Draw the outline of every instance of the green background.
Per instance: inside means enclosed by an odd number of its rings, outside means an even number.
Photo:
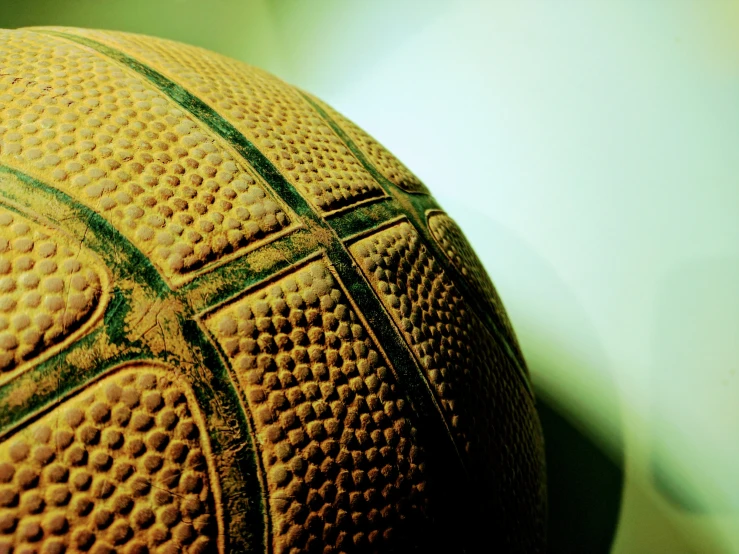
[[[65,25],[125,30],[171,38],[215,50],[264,68],[324,99],[374,135],[419,175],[468,235],[503,296],[533,374],[545,428],[550,475],[551,552],[709,554],[739,552],[739,382],[739,90],[739,2],[715,0],[588,1],[320,0],[0,0],[0,26]]]

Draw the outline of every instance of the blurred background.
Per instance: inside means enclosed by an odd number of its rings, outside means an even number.
[[[549,468],[551,553],[708,554],[739,553],[739,274],[739,2],[716,0],[513,1],[381,0],[0,0],[0,27],[67,25],[141,32],[199,45],[256,65],[323,98],[376,137],[418,174],[466,233],[493,278],[509,312],[533,375],[546,436]]]

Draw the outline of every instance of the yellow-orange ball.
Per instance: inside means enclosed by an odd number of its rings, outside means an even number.
[[[545,499],[540,431],[524,361],[495,289],[457,225],[441,210],[419,179],[371,137],[319,100],[259,70],[208,51],[160,39],[123,33],[51,27],[0,32],[0,521],[0,552],[275,552],[543,552]]]

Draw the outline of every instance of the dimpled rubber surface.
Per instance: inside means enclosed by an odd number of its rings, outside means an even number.
[[[515,338],[515,333],[507,316],[501,300],[490,278],[484,269],[479,259],[467,241],[462,231],[453,219],[444,213],[437,212],[431,214],[428,218],[428,225],[432,235],[444,253],[456,268],[475,290],[479,298],[487,304],[506,328],[508,335]],[[515,341],[513,346],[522,358],[517,341]]]
[[[387,179],[395,185],[409,192],[428,193],[428,189],[423,184],[411,171],[381,144],[354,123],[314,96],[306,94],[308,98],[326,112],[330,117],[358,148],[371,164]]]
[[[205,457],[201,445],[202,431],[193,418],[186,394],[182,388],[153,368],[136,368],[108,377],[52,411],[17,434],[0,443],[0,552],[125,552],[208,553],[215,545],[213,508]]]
[[[61,39],[20,30],[2,31],[0,57],[4,93],[0,97],[0,141],[0,162],[19,167],[100,212],[157,264],[167,276],[175,278],[218,257],[253,242],[288,225],[286,214],[223,142],[173,102],[133,72],[97,54]]]
[[[215,313],[208,321],[208,326],[233,364],[255,420],[256,430],[264,447],[263,458],[269,486],[270,506],[274,523],[274,549],[275,553],[324,552],[383,550],[394,530],[403,520],[418,518],[424,506],[423,452],[415,442],[415,430],[410,422],[407,402],[399,397],[391,371],[324,262],[316,261]]]
[[[272,76],[229,58],[194,47],[133,34],[74,30],[147,62],[152,67],[196,94],[226,118],[270,159],[314,206],[326,212],[344,208],[364,200],[384,195],[383,190],[330,128],[311,108],[298,92]]]
[[[195,47],[138,35],[56,27],[0,32],[0,553],[303,553],[509,552],[544,553],[545,484],[541,436],[525,364],[497,296],[464,237],[414,175],[367,134],[319,100],[253,67]]]
[[[9,376],[22,364],[73,333],[89,320],[96,308],[100,308],[106,298],[107,276],[101,269],[100,261],[79,245],[70,244],[58,236],[59,231],[39,224],[0,206],[0,371]]]
[[[535,463],[522,464],[520,460],[535,460],[540,454],[537,421],[531,415],[530,397],[510,377],[513,373],[510,363],[480,322],[468,309],[460,293],[409,223],[401,222],[353,243],[350,250],[408,342],[434,391],[459,448],[468,454],[471,469],[485,476],[489,501],[494,499],[492,493],[498,486],[509,491],[505,498],[510,498],[499,517],[511,518],[519,528],[524,520],[532,523],[527,533],[513,532],[505,538],[511,547],[526,551],[539,543],[544,523],[533,519],[542,507],[527,500],[538,496],[542,469]],[[513,404],[519,417],[512,419],[505,416],[508,406],[499,412],[500,403]],[[491,514],[500,508],[492,502],[489,508]],[[524,494],[516,499],[513,491]]]

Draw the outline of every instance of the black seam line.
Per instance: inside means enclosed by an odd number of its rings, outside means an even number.
[[[4,424],[0,436],[0,441],[5,442],[19,433],[23,433],[28,425],[32,425],[52,412],[61,405],[79,396],[88,388],[96,385],[105,379],[140,365],[154,365],[161,370],[167,366],[162,362],[153,362],[149,359],[141,358],[133,358],[122,361],[118,360],[104,368],[86,380],[82,380],[70,387],[61,391],[39,409],[24,416],[15,421]]]
[[[305,92],[299,91],[304,98],[319,114],[385,190],[389,194],[395,197],[394,193],[401,192],[412,197],[412,203],[417,209],[422,204],[433,202],[428,194],[411,193],[395,185],[379,173],[376,169],[366,158],[363,153],[337,123],[318,105]],[[517,373],[529,395],[535,400],[532,386],[524,368],[524,362],[516,353],[516,349],[512,347],[505,331],[505,327],[494,318],[475,301],[467,303],[471,308],[487,325],[502,342],[506,353],[513,363]],[[410,222],[417,230],[426,244],[434,253],[439,263],[457,277],[463,295],[467,298],[475,298],[465,278],[459,278],[461,274],[454,265],[449,263],[448,257],[442,252],[433,236],[427,230],[427,226],[423,226],[416,223],[416,216],[426,224],[427,218],[425,212],[431,209],[436,209],[445,214],[437,206],[427,206],[422,215],[412,214],[402,208],[398,209],[407,215]]]
[[[88,226],[92,227],[93,235],[101,244],[100,248],[96,248],[88,240],[87,247],[101,257],[108,268],[128,273],[132,276],[138,274],[142,275],[142,281],[146,282],[161,298],[168,296],[171,290],[150,260],[123,235],[106,219],[90,208],[59,189],[50,186],[16,169],[0,163],[0,173],[10,174],[26,185],[40,191],[58,200],[64,204],[77,215],[80,221],[86,221]],[[126,264],[111,260],[109,250],[102,247],[102,243],[114,243],[122,246],[121,250],[130,257],[130,263]],[[65,228],[64,221],[55,219],[52,214],[42,214],[59,227]],[[28,204],[22,198],[12,197],[22,206]]]
[[[120,63],[142,76],[167,96],[198,119],[233,147],[250,164],[297,215],[316,220],[315,213],[308,203],[282,176],[262,153],[236,129],[204,102],[157,71],[120,51],[88,38],[50,30],[35,30],[36,33],[50,35],[83,45]]]
[[[320,247],[305,254],[301,257],[297,256],[287,265],[275,271],[269,271],[269,274],[257,280],[247,283],[235,294],[226,298],[220,302],[210,304],[197,314],[197,318],[205,320],[213,316],[215,313],[231,307],[236,303],[274,283],[304,268],[311,263],[326,257],[325,248]]]
[[[376,228],[381,225],[386,221],[405,214],[401,207],[395,201],[385,202],[385,203],[368,206],[346,213],[330,222],[343,242],[349,238],[357,234]]]
[[[209,272],[201,275],[190,283],[187,288],[178,289],[174,294],[192,307],[193,313],[202,314],[212,310],[214,306],[223,304],[226,300],[237,296],[247,288],[271,278],[275,273],[299,261],[314,251],[311,246],[295,245],[295,240],[303,239],[310,234],[309,230],[302,228],[293,233],[265,245],[260,248],[228,263],[214,268]],[[261,259],[265,249],[279,252],[280,257],[270,264],[264,267],[252,267],[252,265],[262,263]],[[208,280],[218,284],[216,288],[210,291],[207,298],[200,298],[196,296]]]
[[[174,101],[230,143],[297,215],[305,217],[331,233],[333,239],[326,249],[329,257],[346,287],[356,295],[354,299],[363,311],[368,308],[373,316],[369,322],[380,340],[388,339],[389,343],[405,340],[398,336],[393,341],[388,335],[394,328],[389,316],[359,270],[335,229],[313,211],[309,204],[262,153],[235,128],[213,109],[181,86],[176,84],[160,73],[123,53],[93,40],[55,31],[34,31],[51,35],[83,45],[120,63],[141,75]],[[441,411],[412,355],[407,347],[395,349],[387,354],[399,356],[393,360],[398,371],[406,380],[403,384],[412,399],[420,420],[438,430],[444,429],[444,434],[456,456],[456,464],[463,466],[461,455]]]
[[[341,282],[348,291],[352,299],[359,309],[395,369],[399,383],[403,386],[423,425],[433,431],[433,436],[444,436],[449,443],[449,447],[456,453],[456,461],[466,474],[465,464],[446,418],[431,389],[431,385],[425,377],[404,337],[399,334],[395,325],[387,311],[364,276],[344,244],[337,240],[326,248],[326,255],[333,264]]]
[[[150,352],[137,352],[132,348],[127,348],[123,354],[108,358],[87,373],[72,371],[66,360],[70,354],[90,347],[106,329],[103,324],[80,337],[69,346],[14,377],[0,387],[0,440],[19,431],[22,425],[26,424],[40,413],[45,413],[62,402],[72,391],[85,387],[90,377],[93,381],[116,366],[131,364],[150,359]],[[27,387],[37,387],[38,383],[59,370],[65,373],[60,381],[59,387],[49,391],[34,392],[19,405],[9,408],[9,399],[16,392]],[[30,363],[36,363],[31,358]]]
[[[252,412],[248,408],[248,403],[245,398],[245,393],[239,380],[238,375],[234,370],[229,358],[223,350],[219,342],[207,326],[205,321],[211,313],[196,315],[193,320],[201,336],[211,343],[212,348],[220,359],[221,364],[231,375],[229,376],[238,401],[244,405],[243,414],[250,437],[257,437],[256,428]],[[266,470],[262,458],[260,449],[255,443],[250,444],[254,451],[253,460],[256,467],[256,476],[259,483],[261,504],[261,521],[264,528],[261,539],[265,551],[270,554],[273,550],[271,538],[273,524],[270,516],[269,495]],[[245,488],[254,489],[247,484],[247,479],[244,479]]]

